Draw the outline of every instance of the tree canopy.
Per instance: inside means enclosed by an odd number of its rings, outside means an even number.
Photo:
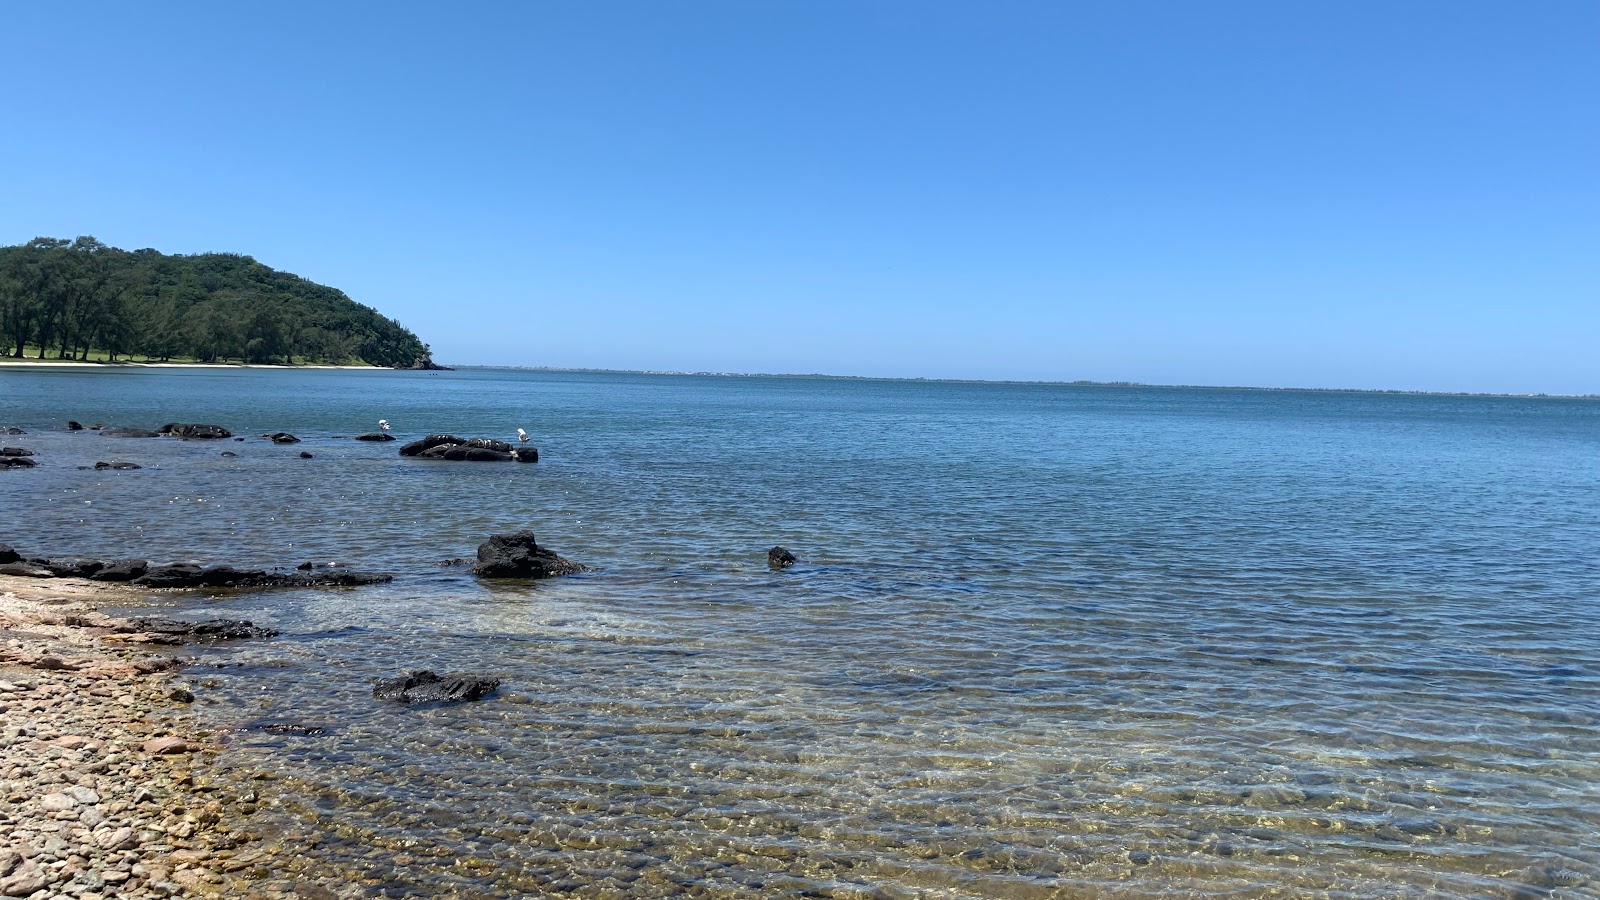
[[[227,253],[169,256],[152,249],[128,251],[108,246],[88,235],[71,240],[41,237],[22,245],[0,247],[0,354],[22,359],[29,350],[39,358],[86,359],[95,351],[112,361],[137,355],[159,360],[188,359],[210,362],[237,360],[252,363],[343,363],[401,367],[431,363],[429,348],[412,331],[337,290],[261,264],[249,256]]]

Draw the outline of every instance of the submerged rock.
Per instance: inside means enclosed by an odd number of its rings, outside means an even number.
[[[37,466],[36,460],[30,457],[14,456],[0,456],[0,468],[29,468]]]
[[[99,461],[94,464],[93,469],[98,470],[133,470],[142,469],[141,465],[134,463],[122,461]]]
[[[71,431],[77,431],[84,430],[84,426],[80,423],[76,421],[68,421],[66,428]]]
[[[795,564],[798,560],[792,553],[781,546],[775,546],[768,551],[767,557],[769,566],[775,569],[787,568]]]
[[[29,457],[34,455],[33,451],[19,447],[0,447],[0,457]]]
[[[383,442],[397,440],[394,436],[385,432],[373,432],[357,435],[354,439],[358,441]]]
[[[137,438],[151,438],[160,436],[157,432],[147,429],[135,427],[112,427],[99,429],[102,436]]]
[[[144,575],[133,578],[133,583],[141,586],[163,588],[186,588],[207,587],[211,588],[364,586],[392,581],[392,576],[386,574],[366,573],[352,571],[292,573],[273,571],[242,569],[224,565],[203,568],[197,565],[181,563],[153,566]]]
[[[373,688],[373,694],[376,699],[413,703],[436,702],[459,702],[479,699],[496,689],[500,683],[499,679],[467,674],[454,674],[441,676],[429,670],[419,670],[398,678],[381,681]]]
[[[27,433],[21,428],[12,426],[0,428],[0,434],[11,435],[22,435]]]
[[[141,632],[150,635],[153,643],[177,644],[234,640],[268,638],[277,636],[279,632],[272,628],[257,626],[246,620],[216,619],[195,622],[149,618],[136,618],[129,620],[125,628],[130,631]]]
[[[292,434],[285,432],[276,432],[263,435],[266,439],[278,444],[290,444],[300,442],[300,439]]]
[[[223,439],[233,437],[233,433],[220,425],[195,423],[191,424],[179,423],[168,423],[157,430],[159,434],[174,436],[187,439]]]
[[[305,451],[301,451],[298,456],[303,459],[312,459],[314,455],[309,452]]]
[[[511,578],[534,579],[576,574],[585,571],[585,567],[559,556],[552,551],[538,546],[531,530],[524,530],[512,535],[495,535],[479,546],[477,553],[478,563],[472,574],[482,578]]]

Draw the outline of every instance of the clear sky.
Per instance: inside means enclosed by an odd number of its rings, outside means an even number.
[[[1036,2],[903,0],[752,2],[276,3],[7,3],[3,17],[0,243],[89,233],[115,246],[177,252],[234,251],[340,289],[417,330],[441,362],[636,369],[1600,393],[1600,3],[1592,1]]]

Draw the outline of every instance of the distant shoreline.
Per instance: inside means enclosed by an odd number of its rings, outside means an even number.
[[[1274,387],[1243,385],[1161,384],[1124,381],[979,379],[888,376],[837,375],[816,373],[756,373],[650,370],[462,364],[457,363],[452,368],[544,372],[730,378],[763,378],[930,383],[1059,386],[1154,389],[1195,389],[1241,391],[1373,394],[1530,399],[1563,399],[1600,400],[1600,394],[1525,393],[1415,390],[1409,389],[1299,387]]]

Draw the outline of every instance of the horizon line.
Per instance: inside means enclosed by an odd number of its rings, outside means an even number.
[[[498,369],[547,372],[733,378],[776,378],[950,383],[967,384],[1042,385],[1091,387],[1230,390],[1247,391],[1286,391],[1389,394],[1498,398],[1600,400],[1600,393],[1574,394],[1539,392],[1528,393],[1339,387],[1181,384],[1169,384],[1122,381],[1023,379],[946,378],[941,377],[850,375],[815,373],[784,373],[617,369],[609,368],[448,363],[454,369]]]

